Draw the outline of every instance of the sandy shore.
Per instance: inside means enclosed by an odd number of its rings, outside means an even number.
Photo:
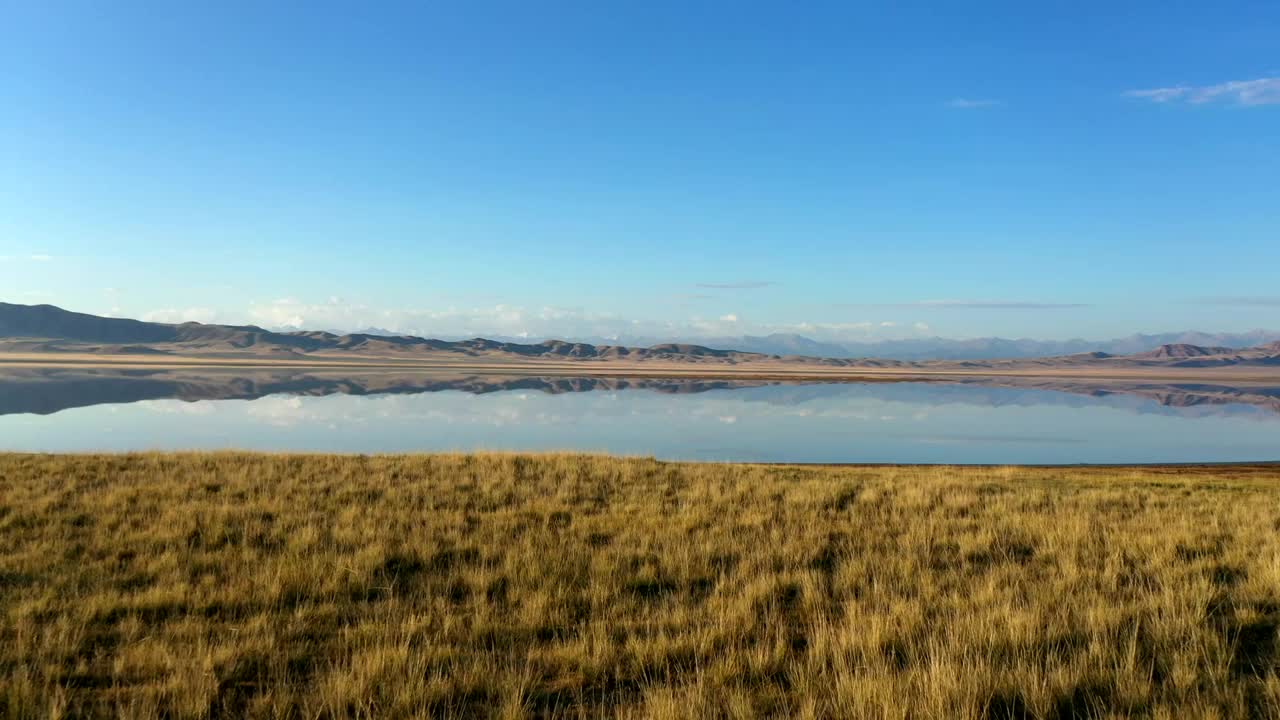
[[[197,368],[271,369],[282,368],[352,370],[446,371],[485,374],[596,377],[690,378],[703,379],[864,381],[975,377],[1006,377],[1239,383],[1280,382],[1280,367],[1239,366],[1221,367],[1153,367],[1149,366],[1085,367],[1074,365],[1055,365],[981,368],[912,368],[836,367],[783,362],[723,363],[687,363],[652,361],[631,362],[612,360],[556,360],[468,357],[392,358],[388,357],[280,359],[248,356],[101,355],[65,353],[0,353],[0,366],[12,367]]]

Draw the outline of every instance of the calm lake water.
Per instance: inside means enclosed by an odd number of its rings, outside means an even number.
[[[218,448],[358,452],[465,450],[580,450],[701,460],[816,462],[1007,463],[1098,463],[1280,460],[1280,388],[1227,388],[1212,386],[1089,387],[1072,385],[1066,390],[977,383],[759,384],[683,381],[631,381],[383,375],[355,378],[291,371],[248,376],[147,371],[126,372],[10,370],[0,374],[0,451],[66,451]]]

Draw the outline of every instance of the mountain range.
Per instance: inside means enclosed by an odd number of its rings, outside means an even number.
[[[69,311],[50,305],[25,305],[0,303],[0,351],[33,353],[64,352],[107,354],[196,354],[208,356],[250,354],[280,359],[323,353],[389,357],[442,353],[469,355],[506,355],[529,358],[664,360],[693,361],[711,359],[730,361],[757,358],[757,355],[690,344],[664,343],[642,348],[549,340],[538,343],[521,343],[479,338],[452,341],[411,336],[394,336],[359,333],[340,334],[324,331],[275,331],[252,325],[240,326],[193,323],[170,324],[99,316]]]
[[[795,355],[831,358],[876,358],[905,361],[1011,359],[1059,356],[1093,352],[1122,355],[1151,351],[1163,345],[1186,344],[1213,347],[1242,348],[1253,347],[1280,340],[1280,331],[1258,330],[1236,333],[1216,333],[1188,331],[1133,335],[1103,340],[1070,339],[1066,340],[1015,339],[992,337],[962,339],[938,337],[895,339],[859,342],[820,341],[797,333],[776,333],[765,335],[661,338],[641,335],[612,337],[578,336],[563,338],[569,342],[598,345],[622,345],[646,347],[661,344],[692,344],[717,349],[782,356]],[[488,338],[497,342],[524,344],[550,339],[495,335]],[[397,336],[396,332],[384,328],[371,327],[354,330],[349,333],[379,336]],[[461,341],[465,337],[444,335],[440,339]],[[282,332],[297,332],[298,328],[276,328]],[[348,334],[339,330],[329,330],[334,334]]]
[[[1253,347],[1280,340],[1280,331],[1255,330],[1241,333],[1215,333],[1192,331],[1129,335],[1125,337],[1100,340],[1070,339],[1066,340],[1014,339],[995,337],[963,339],[938,337],[895,339],[859,342],[819,341],[800,334],[784,333],[722,337],[663,339],[645,336],[624,336],[616,338],[574,337],[572,341],[594,344],[621,344],[647,346],[662,342],[675,342],[770,355],[801,355],[832,358],[876,358],[907,361],[1017,359],[1059,356],[1091,352],[1124,355],[1154,350],[1163,345],[1176,344],[1237,348]],[[513,342],[529,342],[528,338],[503,337],[498,339]],[[392,334],[365,330],[373,334]]]
[[[239,326],[194,323],[168,324],[71,312],[51,305],[0,304],[0,351],[31,353],[65,353],[255,357],[275,360],[317,358],[409,359],[427,357],[473,357],[527,359],[659,361],[690,363],[786,363],[858,368],[953,369],[1086,366],[1160,365],[1181,367],[1280,366],[1280,340],[1262,331],[1240,335],[1193,333],[1134,336],[1106,343],[988,340],[950,341],[951,352],[934,351],[926,360],[908,356],[924,354],[927,341],[889,341],[858,347],[869,352],[850,358],[851,346],[832,346],[798,336],[747,337],[730,349],[690,343],[657,343],[646,347],[551,340],[534,343],[482,338],[447,340],[408,336],[299,330],[280,332],[251,325]]]

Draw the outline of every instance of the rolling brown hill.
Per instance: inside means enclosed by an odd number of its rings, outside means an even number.
[[[947,371],[1078,369],[1162,368],[1280,367],[1280,342],[1244,349],[1176,343],[1132,355],[1114,355],[1098,352],[1030,359],[939,361],[905,361],[870,358],[826,358],[795,355],[780,356],[711,348],[695,344],[665,343],[643,348],[550,340],[530,344],[482,339],[451,341],[410,336],[390,336],[359,333],[341,334],[319,331],[276,332],[255,326],[237,326],[194,323],[170,324],[97,316],[69,311],[50,305],[24,305],[0,303],[0,353],[74,353],[94,355],[169,355],[185,357],[290,360],[406,360],[434,358],[564,361],[609,361],[714,364],[748,364],[759,363],[840,368]]]
[[[279,358],[321,353],[347,353],[371,356],[407,356],[431,353],[453,353],[472,356],[497,354],[528,358],[605,359],[696,361],[704,360],[741,361],[770,358],[760,354],[715,349],[689,344],[661,344],[648,348],[605,346],[550,340],[530,345],[481,339],[450,341],[409,336],[389,336],[365,334],[338,334],[320,331],[275,332],[256,326],[235,326],[194,323],[170,324],[97,316],[69,311],[50,305],[24,305],[0,303],[0,350],[31,352],[70,352],[104,354],[254,354]]]
[[[1182,359],[1212,356],[1233,353],[1235,349],[1227,347],[1207,347],[1184,343],[1166,344],[1147,352],[1134,354],[1128,357],[1143,360],[1153,360]]]

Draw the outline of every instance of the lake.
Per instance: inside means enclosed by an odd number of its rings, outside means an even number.
[[[1107,463],[1265,461],[1280,459],[1280,388],[1150,384],[1094,385],[1067,382],[997,379],[957,382],[787,383],[460,375],[440,376],[398,372],[368,373],[357,376],[295,370],[233,371],[54,369],[7,369],[0,372],[0,451],[109,451],[162,449],[246,449],[280,451],[395,452],[469,450],[576,450],[715,461],[923,463]]]

